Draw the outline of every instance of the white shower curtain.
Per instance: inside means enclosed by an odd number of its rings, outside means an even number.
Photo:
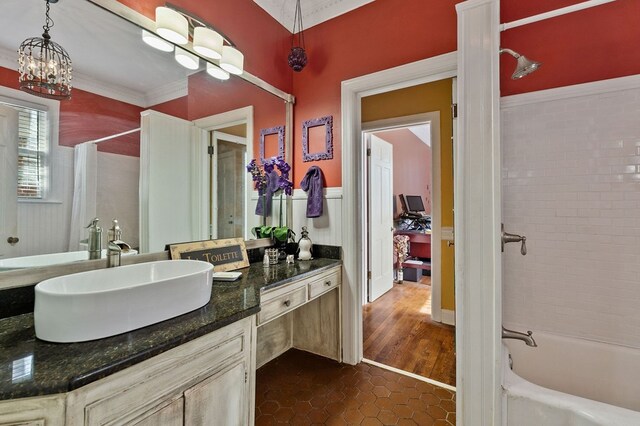
[[[75,146],[74,151],[74,185],[71,218],[69,241],[69,251],[76,251],[80,250],[80,241],[86,239],[88,235],[85,228],[96,215],[97,177],[97,145],[94,143],[83,143]]]

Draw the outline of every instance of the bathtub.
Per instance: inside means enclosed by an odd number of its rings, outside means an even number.
[[[517,340],[504,340],[503,353],[503,390],[504,424],[511,426],[589,426],[593,425],[628,426],[640,426],[640,350],[554,335],[540,332],[533,332],[539,348],[532,348]],[[509,366],[509,354],[513,360],[513,371]]]

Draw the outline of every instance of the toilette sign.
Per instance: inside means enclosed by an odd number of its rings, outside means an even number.
[[[215,265],[215,272],[221,272],[235,270],[249,266],[244,240],[240,238],[233,238],[229,239],[211,240],[176,244],[169,245],[171,255],[171,259],[186,259],[204,261]]]

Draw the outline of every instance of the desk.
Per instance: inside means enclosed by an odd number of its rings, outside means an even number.
[[[409,256],[418,258],[423,259],[431,259],[431,234],[429,234],[413,231],[395,231],[394,234],[397,235],[405,235],[409,237]]]

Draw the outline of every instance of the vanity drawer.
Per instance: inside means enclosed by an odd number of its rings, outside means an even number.
[[[312,299],[338,286],[339,282],[339,275],[337,272],[326,276],[320,279],[313,281],[308,284],[308,289],[309,299]]]
[[[261,310],[258,314],[258,325],[269,321],[287,312],[292,310],[305,303],[307,299],[307,292],[306,287],[302,287],[274,298],[262,304]]]

